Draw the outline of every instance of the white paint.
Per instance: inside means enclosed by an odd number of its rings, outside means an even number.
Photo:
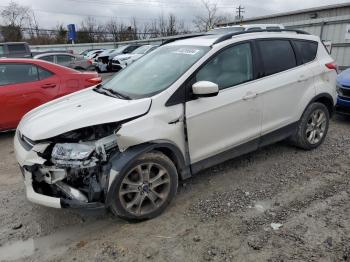
[[[116,122],[143,114],[149,109],[152,100],[148,98],[137,100],[125,100],[107,96],[96,92],[90,88],[81,92],[75,93],[72,95],[66,96],[43,105],[29,112],[21,121],[18,128],[24,135],[32,140],[40,140],[50,138],[69,131],[81,128],[105,123]]]

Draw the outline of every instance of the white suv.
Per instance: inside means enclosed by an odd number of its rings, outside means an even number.
[[[56,208],[110,208],[114,214],[126,219],[140,220],[152,218],[160,214],[175,196],[179,180],[187,179],[201,170],[283,139],[290,139],[296,146],[308,150],[318,147],[324,140],[328,130],[330,116],[336,101],[336,66],[318,37],[298,32],[258,32],[232,33],[224,35],[205,35],[184,39],[173,40],[150,53],[123,70],[107,83],[53,101],[33,110],[22,119],[14,139],[16,155],[25,180],[27,198],[34,203]]]

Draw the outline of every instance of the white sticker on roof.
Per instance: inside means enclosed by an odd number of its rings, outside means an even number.
[[[175,51],[173,51],[173,53],[180,54],[193,55],[197,54],[200,50],[199,49],[187,48],[181,48]]]

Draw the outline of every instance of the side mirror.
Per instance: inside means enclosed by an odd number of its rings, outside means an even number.
[[[200,81],[193,84],[192,89],[193,94],[197,97],[212,97],[217,96],[219,92],[219,88],[218,85],[212,82],[208,81]]]

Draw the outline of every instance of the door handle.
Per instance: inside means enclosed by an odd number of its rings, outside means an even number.
[[[298,82],[306,82],[308,80],[307,76],[303,75],[302,75],[300,76],[299,77]]]
[[[243,100],[248,100],[256,98],[258,95],[257,93],[248,92],[243,98]]]
[[[40,87],[45,88],[55,88],[56,86],[56,84],[52,83],[47,83],[49,84],[44,84]]]

